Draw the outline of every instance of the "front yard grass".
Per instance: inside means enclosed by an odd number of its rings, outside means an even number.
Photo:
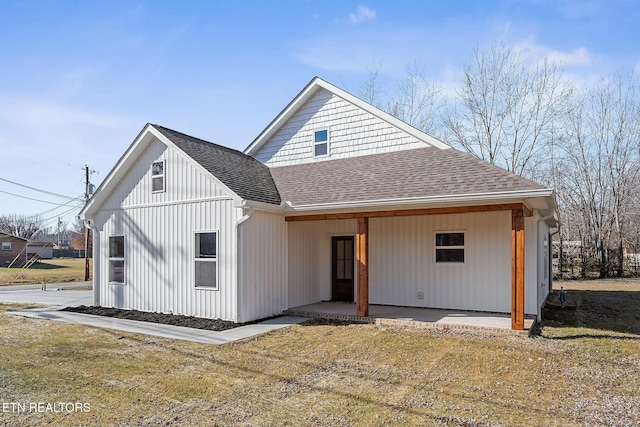
[[[43,260],[24,270],[20,268],[12,268],[0,267],[0,286],[7,284],[24,283],[42,283],[43,279],[48,283],[58,283],[78,281],[84,281],[85,269],[85,259],[60,258],[60,259]],[[92,263],[90,259],[90,275],[92,271]]]
[[[47,321],[26,319],[10,315],[6,311],[25,307],[17,304],[0,304],[0,402],[80,402],[90,404],[89,412],[55,413],[33,413],[0,412],[0,425],[315,425],[319,426],[432,425],[476,426],[493,425],[638,425],[640,421],[640,335],[638,328],[640,309],[640,282],[636,281],[628,290],[616,291],[615,282],[610,282],[605,292],[620,292],[615,299],[593,290],[580,295],[583,303],[566,324],[559,315],[535,338],[484,335],[477,333],[432,332],[370,325],[315,321],[227,345],[215,346]],[[580,308],[600,304],[619,311],[629,324],[625,326],[613,318],[594,316]],[[629,304],[620,310],[620,298]]]

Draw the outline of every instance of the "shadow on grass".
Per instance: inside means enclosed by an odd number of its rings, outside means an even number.
[[[555,339],[600,338],[633,339],[640,339],[640,291],[605,291],[583,290],[570,290],[565,292],[567,304],[562,308],[558,302],[558,293],[556,292],[550,296],[543,309],[543,325],[564,328],[586,328],[594,330],[638,335],[638,337],[622,337],[603,334],[595,334],[581,333],[554,338]]]
[[[29,267],[29,270],[51,270],[64,269],[71,268],[67,266],[51,264],[43,262],[39,262],[34,264]],[[22,270],[22,266],[13,266],[9,269],[7,267],[7,270]]]

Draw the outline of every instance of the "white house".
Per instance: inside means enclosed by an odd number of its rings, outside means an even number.
[[[523,329],[525,315],[537,316],[551,286],[549,228],[557,225],[554,191],[458,151],[319,78],[314,78],[243,152],[217,145],[156,125],[147,124],[80,213],[94,231],[94,305],[208,317],[243,322],[279,314],[289,308],[328,300],[355,301],[354,314],[368,316],[369,304],[378,304],[511,313],[513,329]]]

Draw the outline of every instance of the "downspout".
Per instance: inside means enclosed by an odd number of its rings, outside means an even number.
[[[101,275],[100,270],[101,265],[100,242],[100,233],[95,225],[93,220],[89,219],[85,221],[88,228],[91,228],[93,237],[92,248],[93,276],[92,280],[93,288],[93,305],[97,307],[101,306],[100,293],[100,279]]]
[[[241,305],[242,263],[242,235],[241,231],[242,229],[241,225],[252,217],[255,212],[255,208],[252,205],[247,213],[236,221],[236,247],[237,251],[236,258],[236,267],[237,269],[236,274],[237,278],[236,285],[236,314],[237,312],[236,320],[241,320],[241,311],[242,303]]]
[[[563,276],[562,269],[562,240],[560,240],[559,266],[559,271],[561,280]],[[553,236],[560,233],[560,225],[555,232],[549,234],[549,241],[551,242]],[[549,277],[552,278],[553,270],[552,262],[550,262],[549,267]],[[549,252],[549,259],[552,260],[552,246],[550,243]],[[554,282],[551,278],[549,292],[551,293],[553,289],[552,283]]]
[[[547,295],[545,297],[544,301],[540,302],[537,308],[538,316],[541,320],[542,314],[542,307],[551,293],[553,280],[552,275],[552,243],[551,238],[552,234],[548,232],[548,241],[547,254],[549,266],[548,267],[548,287],[549,287]],[[552,213],[538,219],[536,223],[536,239],[538,238],[538,234],[539,226],[540,222],[545,221],[554,217],[553,211]],[[535,289],[538,296],[539,294],[539,288]],[[557,231],[554,233],[553,234],[557,233]]]

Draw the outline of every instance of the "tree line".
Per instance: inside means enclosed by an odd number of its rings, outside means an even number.
[[[441,85],[426,78],[424,68],[415,63],[407,66],[403,77],[390,84],[381,82],[381,64],[375,64],[360,85],[358,94],[361,98],[419,129],[480,159],[556,189],[561,226],[553,237],[557,275],[564,277],[604,277],[640,274],[640,87],[638,79],[633,73],[617,72],[599,77],[597,81],[586,84],[566,76],[562,64],[546,60],[528,64],[516,51],[501,45],[494,45],[488,48],[475,48],[464,65],[454,94],[445,94]]]
[[[0,215],[0,231],[13,236],[22,238],[31,241],[40,241],[57,243],[58,239],[71,249],[84,249],[85,244],[83,223],[79,220],[70,228],[68,223],[61,223],[60,230],[55,230],[45,226],[45,222],[39,215],[31,216],[15,214],[8,214],[4,215]]]

